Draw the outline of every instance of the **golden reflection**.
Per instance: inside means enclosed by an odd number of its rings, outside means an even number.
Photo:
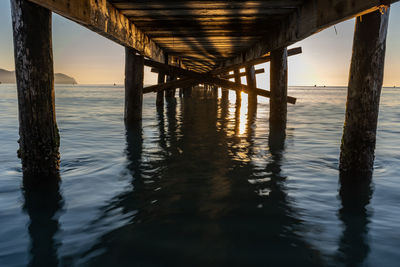
[[[241,92],[241,101],[240,106],[237,107],[237,113],[238,111],[237,117],[238,119],[237,124],[238,130],[236,133],[237,136],[243,136],[246,132],[247,126],[247,119],[246,121],[248,110],[248,98],[246,93]]]

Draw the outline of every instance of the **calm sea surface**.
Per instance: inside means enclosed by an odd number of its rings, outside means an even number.
[[[338,159],[345,108],[346,88],[290,88],[289,94],[298,97],[298,104],[289,106],[287,132],[283,148],[269,143],[269,101],[259,98],[258,109],[248,108],[245,94],[240,107],[236,107],[234,94],[230,94],[229,101],[215,100],[209,97],[194,97],[166,105],[163,112],[156,111],[154,95],[145,95],[142,126],[126,130],[123,121],[123,87],[95,86],[56,86],[57,120],[61,135],[61,189],[52,193],[33,193],[23,189],[20,162],[17,156],[18,124],[16,90],[15,86],[2,84],[0,91],[0,266],[182,266],[400,266],[400,90],[391,88],[384,88],[381,102],[374,176],[366,197],[359,206],[348,208],[339,191]]]

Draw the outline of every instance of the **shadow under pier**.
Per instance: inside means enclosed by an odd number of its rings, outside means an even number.
[[[338,243],[338,250],[335,259],[337,262],[345,266],[363,266],[364,261],[366,260],[370,251],[370,248],[368,236],[371,213],[367,208],[370,202],[373,192],[371,181],[372,181],[372,171],[364,174],[353,174],[342,172],[340,175],[340,189],[339,194],[341,201],[341,208],[339,209],[338,216],[343,224],[343,231]]]
[[[122,193],[117,195],[105,206],[100,210],[100,218],[113,216],[115,210],[130,217],[114,229],[103,233],[95,243],[84,255],[87,266],[132,266],[136,265],[149,266],[237,266],[256,265],[265,262],[273,266],[292,266],[300,264],[307,266],[323,266],[316,250],[301,237],[302,223],[289,197],[280,169],[283,150],[270,151],[272,155],[261,179],[268,180],[264,184],[254,185],[248,180],[258,178],[259,168],[252,159],[256,154],[254,147],[255,134],[253,128],[246,125],[247,133],[236,135],[226,127],[229,125],[229,103],[225,100],[218,102],[212,99],[187,98],[182,101],[179,108],[171,106],[167,109],[165,119],[169,126],[165,127],[164,120],[159,117],[159,134],[158,146],[151,145],[153,151],[149,154],[147,140],[143,140],[141,127],[127,129],[127,169],[132,175],[132,186]],[[254,115],[251,111],[244,124],[254,125]],[[258,189],[266,189],[270,195],[260,195]],[[287,258],[287,253],[293,256]]]
[[[60,228],[59,220],[60,212],[62,211],[64,203],[63,198],[59,190],[59,184],[60,180],[59,176],[41,180],[38,184],[39,179],[33,179],[25,176],[24,179],[23,189],[24,201],[23,209],[28,215],[30,220],[28,226],[28,230],[30,238],[30,258],[28,266],[35,266],[39,267],[46,266],[58,266],[59,262],[58,249],[62,243],[55,238]],[[33,184],[32,180],[37,180]]]

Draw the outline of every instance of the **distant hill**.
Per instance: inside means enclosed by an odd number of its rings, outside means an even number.
[[[16,83],[15,71],[9,71],[2,69],[0,69],[0,82],[3,83]],[[55,83],[58,84],[77,84],[76,80],[73,78],[64,74],[60,73],[56,73],[55,76]]]

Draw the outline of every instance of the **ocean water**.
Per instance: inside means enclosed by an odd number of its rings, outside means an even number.
[[[259,98],[258,109],[248,105],[245,94],[240,105],[235,104],[235,95],[231,93],[228,100],[217,99],[201,94],[190,99],[178,99],[165,105],[164,110],[156,110],[154,94],[144,96],[143,123],[126,130],[123,121],[124,92],[122,87],[102,86],[56,86],[57,119],[61,137],[61,182],[58,189],[38,192],[23,188],[20,163],[17,157],[18,123],[16,89],[14,85],[1,84],[0,92],[0,266],[273,266],[398,266],[400,259],[400,138],[400,95],[398,89],[383,88],[378,129],[375,168],[372,181],[358,197],[358,191],[340,190],[338,162],[346,99],[346,88],[291,87],[288,94],[299,98],[297,105],[289,105],[286,137],[279,145],[269,141],[269,100]]]

